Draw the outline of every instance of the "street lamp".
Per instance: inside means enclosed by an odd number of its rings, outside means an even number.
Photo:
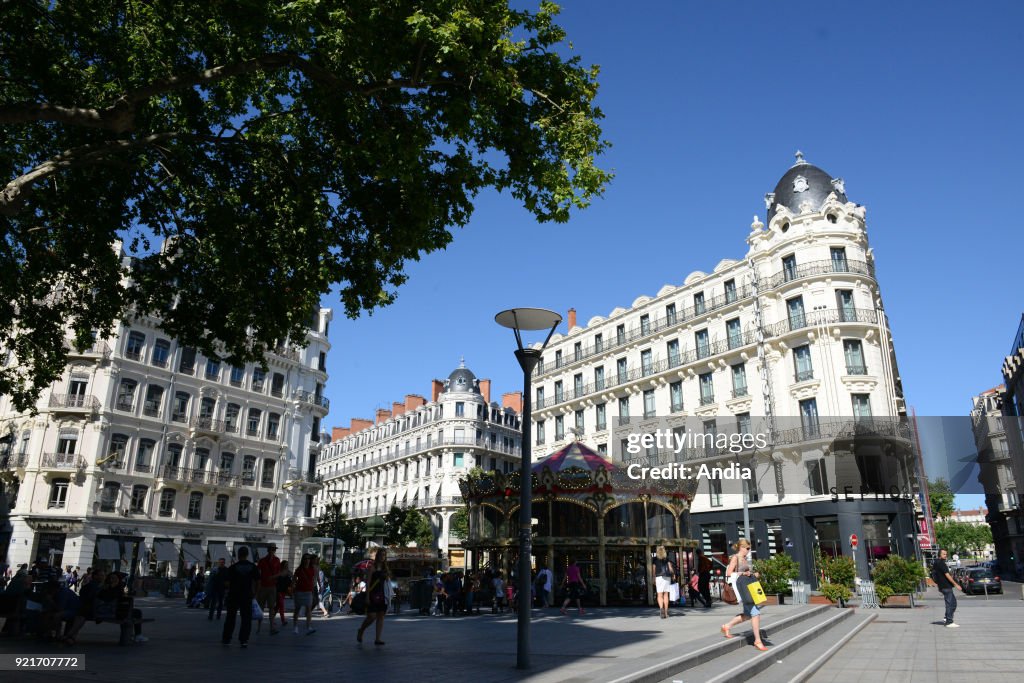
[[[520,308],[503,311],[495,316],[495,320],[499,325],[514,330],[518,348],[514,353],[524,373],[521,450],[519,557],[519,597],[517,631],[517,669],[528,669],[530,665],[529,650],[529,633],[531,613],[531,538],[532,526],[531,423],[531,374],[541,359],[542,353],[562,318],[559,314],[549,310],[532,308]],[[551,328],[541,348],[524,348],[520,331],[546,330]]]
[[[332,558],[332,563],[334,567],[334,573],[336,579],[338,563],[337,552],[338,537],[340,530],[340,525],[341,503],[344,494],[348,493],[349,489],[328,489],[327,493],[335,503],[335,518],[333,527]]]

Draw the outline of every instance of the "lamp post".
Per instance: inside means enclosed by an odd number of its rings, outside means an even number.
[[[336,580],[338,563],[337,552],[338,537],[340,530],[340,518],[341,510],[340,506],[343,496],[350,491],[346,489],[330,489],[326,492],[330,495],[332,501],[335,501],[335,516],[332,535],[332,564],[334,568],[333,575]]]
[[[543,350],[547,345],[562,317],[553,311],[533,308],[520,308],[503,311],[495,316],[495,322],[514,331],[518,347],[515,355],[523,371],[524,379],[521,449],[520,508],[518,589],[519,595],[517,630],[517,668],[526,669],[530,668],[529,637],[532,602],[531,597],[532,494],[531,405],[531,374],[541,359]],[[550,329],[540,348],[524,348],[520,331],[534,331]]]

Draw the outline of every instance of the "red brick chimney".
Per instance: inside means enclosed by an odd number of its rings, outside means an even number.
[[[567,320],[567,332],[570,332],[577,324],[576,309],[571,307],[568,311]]]
[[[336,442],[346,437],[350,434],[350,428],[335,427],[332,429],[331,438],[332,442]]]
[[[426,399],[419,395],[406,395],[404,405],[406,411],[412,411],[426,404]]]
[[[393,402],[392,407],[392,413],[394,417],[401,416],[405,411],[405,404],[401,402]]]
[[[443,381],[435,379],[432,380],[431,393],[431,401],[435,403],[438,399],[441,392],[442,393],[444,389]]]
[[[523,410],[523,399],[522,392],[510,392],[502,394],[502,404],[503,408],[512,408],[517,414],[521,414]]]
[[[350,429],[352,434],[355,434],[364,429],[371,427],[374,423],[370,420],[361,418],[351,418]]]
[[[385,421],[391,417],[391,410],[381,408],[377,409],[375,422],[378,424]]]
[[[480,379],[479,382],[479,388],[482,395],[486,403],[490,404],[491,386],[491,379]]]

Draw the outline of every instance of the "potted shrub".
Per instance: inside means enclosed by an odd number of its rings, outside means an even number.
[[[790,591],[790,581],[799,578],[799,564],[791,557],[784,553],[779,553],[767,559],[754,561],[753,568],[759,575],[759,579],[765,592],[769,599],[771,605],[773,596],[778,604],[784,604],[784,595]]]
[[[822,578],[819,590],[830,602],[845,606],[845,602],[851,598],[856,576],[856,565],[852,558],[841,556],[831,557],[823,554],[819,549],[816,555],[816,566],[818,575]],[[829,592],[825,591],[827,586]]]
[[[852,591],[847,585],[831,583],[825,582],[820,587],[820,591],[824,597],[834,604],[840,607],[845,607],[847,602],[852,598]]]
[[[896,555],[892,555],[877,562],[872,572],[872,577],[880,604],[890,607],[895,606],[913,607],[913,593],[917,591],[921,581],[925,576],[924,568],[916,562]]]

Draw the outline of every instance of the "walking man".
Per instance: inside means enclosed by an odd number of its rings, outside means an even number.
[[[249,552],[248,547],[242,546],[237,549],[238,560],[227,571],[227,614],[222,633],[222,643],[226,645],[230,644],[235,625],[236,615],[240,617],[239,638],[241,647],[246,648],[251,630],[252,608],[252,602],[260,577],[259,570],[255,564],[248,560]]]
[[[553,575],[550,569],[547,568],[545,564],[542,564],[535,580],[539,600],[541,608],[546,608],[551,607],[551,594],[553,579]]]
[[[277,546],[272,543],[267,548],[268,554],[260,560],[257,566],[260,574],[260,583],[256,598],[259,605],[263,608],[264,614],[273,615],[277,607],[277,599],[276,595],[277,579],[281,572],[281,560],[276,557]],[[275,628],[274,619],[270,618],[270,635],[276,635],[279,631]]]
[[[954,614],[957,607],[957,601],[953,589],[962,589],[951,575],[946,562],[947,556],[947,549],[940,549],[938,558],[934,561],[932,569],[932,577],[943,595],[945,603],[945,627],[950,628],[956,628],[960,626],[954,622]]]
[[[228,569],[225,564],[225,560],[221,558],[211,571],[210,578],[208,582],[208,597],[209,603],[208,620],[213,620],[215,609],[217,619],[221,618],[224,603],[226,582]]]

